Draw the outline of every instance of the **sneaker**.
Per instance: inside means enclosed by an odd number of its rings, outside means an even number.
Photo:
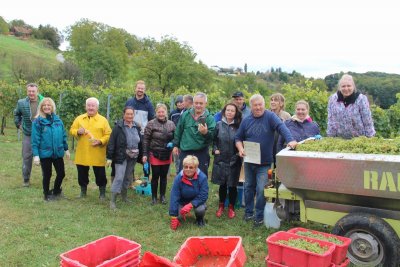
[[[64,198],[64,194],[62,192],[58,194],[53,194],[52,196],[54,200],[59,200],[63,198]]]
[[[254,215],[251,215],[245,214],[243,219],[246,221],[249,221],[254,220]]]
[[[200,220],[196,220],[197,226],[200,227],[204,227],[205,225],[204,219],[198,219]]]
[[[28,180],[24,180],[23,185],[23,187],[30,187],[30,181]]]
[[[253,227],[256,228],[260,226],[264,225],[264,223],[263,219],[259,220],[254,220],[254,222]]]
[[[45,195],[44,197],[44,201],[46,201],[47,202],[56,200],[53,195]]]

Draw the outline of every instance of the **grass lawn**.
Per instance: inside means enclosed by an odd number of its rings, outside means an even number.
[[[233,236],[238,235],[242,236],[244,248],[247,256],[247,266],[265,266],[265,257],[267,253],[266,238],[275,231],[260,227],[254,230],[251,223],[247,223],[242,220],[243,208],[237,210],[237,217],[232,220],[228,219],[226,215],[219,219],[215,217],[218,201],[218,187],[210,184],[209,198],[207,203],[209,208],[206,217],[206,227],[200,229],[192,223],[185,223],[175,232],[170,230],[169,225],[168,205],[150,205],[150,197],[138,195],[131,189],[128,196],[135,202],[131,204],[116,203],[119,209],[115,212],[109,210],[109,201],[100,202],[98,198],[98,189],[94,182],[93,172],[91,174],[87,199],[77,199],[80,191],[77,180],[76,169],[72,161],[65,159],[66,171],[66,176],[63,183],[63,190],[65,198],[55,202],[43,202],[40,167],[33,167],[33,172],[31,178],[31,188],[22,188],[21,167],[21,142],[17,142],[16,128],[12,128],[10,121],[5,136],[0,136],[0,247],[0,266],[59,266],[59,254],[110,234],[121,236],[142,244],[142,252],[149,251],[172,260],[184,241],[191,236],[209,236],[214,235]],[[282,231],[297,226],[309,227],[315,229],[320,228],[319,225],[290,224],[284,223]],[[173,177],[168,178],[168,192],[171,185]],[[110,194],[110,184],[107,184],[107,198]],[[51,183],[54,183],[54,172]]]

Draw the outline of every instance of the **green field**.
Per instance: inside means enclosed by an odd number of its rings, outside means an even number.
[[[55,66],[57,63],[56,56],[59,52],[55,50],[50,48],[46,45],[44,41],[31,39],[27,40],[22,40],[13,36],[0,35],[0,79],[11,81],[14,79],[12,72],[12,62],[14,57],[18,56],[27,57],[35,59],[39,59],[43,60],[48,64]]]
[[[34,166],[31,181],[31,188],[22,188],[21,167],[21,143],[17,141],[16,129],[11,127],[11,121],[6,131],[6,136],[0,136],[0,203],[0,266],[59,266],[59,254],[110,234],[121,236],[142,244],[142,252],[147,251],[172,259],[186,239],[191,236],[207,236],[214,235],[233,236],[238,235],[242,236],[244,248],[247,256],[247,266],[265,266],[265,257],[267,253],[266,238],[274,231],[261,227],[253,230],[252,223],[247,223],[242,220],[243,208],[237,210],[237,217],[232,220],[228,219],[226,215],[219,219],[215,217],[218,201],[218,186],[210,185],[208,209],[206,216],[206,227],[200,228],[194,225],[194,217],[190,218],[190,223],[185,223],[175,232],[169,229],[168,205],[150,205],[150,197],[138,195],[131,189],[128,197],[133,200],[133,204],[116,203],[119,208],[115,213],[109,209],[109,202],[100,202],[98,198],[98,191],[92,173],[88,190],[88,196],[85,200],[77,198],[80,191],[77,181],[76,170],[73,162],[66,160],[66,175],[63,185],[63,190],[65,198],[55,202],[43,202],[40,167]],[[282,230],[301,225],[305,227],[322,229],[316,225],[297,224],[283,224]],[[173,177],[169,176],[168,184],[168,191]],[[108,198],[110,185],[107,184],[107,196]]]

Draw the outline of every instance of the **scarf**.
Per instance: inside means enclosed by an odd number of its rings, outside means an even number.
[[[198,174],[199,173],[195,172],[194,176],[190,178],[186,176],[186,175],[183,171],[182,179],[181,181],[186,184],[192,186],[194,185],[192,184],[191,180],[196,179],[198,179]]]
[[[346,97],[344,97],[342,93],[339,90],[337,93],[338,98],[337,102],[343,102],[345,106],[346,107],[351,104],[354,104],[360,94],[360,92],[353,92],[350,96]]]

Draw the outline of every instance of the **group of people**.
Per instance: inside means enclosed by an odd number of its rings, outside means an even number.
[[[207,95],[203,93],[176,97],[176,109],[168,116],[167,105],[157,103],[155,110],[145,91],[145,83],[139,80],[135,86],[135,95],[127,101],[123,111],[123,118],[116,122],[112,130],[106,118],[98,113],[99,101],[93,97],[86,99],[86,112],[75,119],[69,132],[77,141],[75,157],[79,184],[81,189],[80,196],[85,198],[89,181],[89,168],[92,167],[99,190],[99,199],[105,199],[107,181],[105,166],[113,166],[110,208],[116,210],[116,200],[119,194],[124,202],[129,202],[127,191],[132,182],[136,162],[142,163],[145,171],[151,171],[152,205],[158,203],[167,204],[166,196],[167,180],[170,164],[174,161],[177,171],[170,194],[169,209],[171,229],[176,230],[185,219],[187,215],[193,208],[198,226],[205,226],[204,218],[207,207],[208,191],[208,173],[210,161],[209,147],[214,157],[212,169],[211,182],[219,185],[219,205],[215,214],[218,218],[224,215],[225,200],[228,199],[228,218],[232,219],[236,216],[234,208],[237,196],[237,187],[242,168],[244,168],[244,182],[245,220],[253,222],[255,227],[263,224],[265,200],[264,189],[268,181],[267,171],[275,161],[275,154],[285,147],[295,148],[298,142],[320,134],[319,125],[309,116],[310,106],[305,100],[299,100],[295,105],[295,113],[292,117],[285,109],[285,99],[282,94],[277,93],[270,96],[270,109],[265,109],[265,98],[257,93],[249,98],[250,109],[246,104],[243,93],[238,91],[232,95],[232,101],[226,104],[221,111],[213,116],[207,109]],[[23,158],[22,170],[24,186],[29,186],[32,161],[42,168],[44,200],[56,199],[62,195],[62,182],[65,175],[63,156],[70,157],[65,129],[61,120],[56,114],[56,107],[53,99],[39,96],[37,84],[27,84],[27,98],[19,100],[15,112],[15,123],[24,133],[22,152]],[[357,136],[373,136],[375,132],[367,97],[357,91],[353,78],[346,74],[339,80],[338,91],[329,98],[327,136],[349,138]],[[246,160],[247,145],[251,143],[256,144],[258,160]],[[50,191],[50,180],[52,173],[52,164],[57,172],[54,187]]]

